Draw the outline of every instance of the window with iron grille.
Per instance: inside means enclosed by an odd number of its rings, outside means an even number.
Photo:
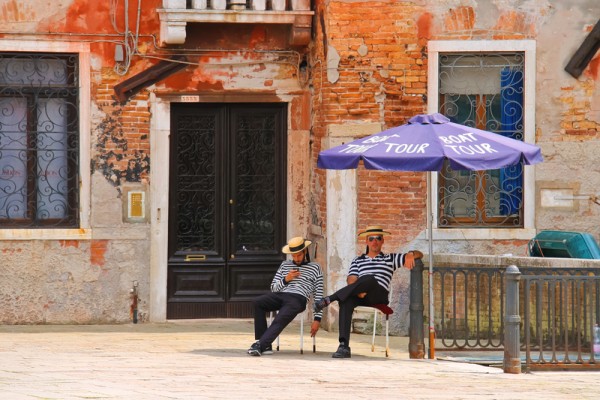
[[[2,52],[0,56],[0,228],[78,228],[79,192],[79,63],[77,54],[57,54]]]
[[[439,53],[439,112],[445,115],[454,122],[492,132],[518,140],[524,140],[524,53]],[[438,178],[438,227],[443,228],[457,227],[478,228],[522,228],[524,224],[523,211],[523,165],[516,165],[497,170],[479,171],[454,171],[446,163]]]

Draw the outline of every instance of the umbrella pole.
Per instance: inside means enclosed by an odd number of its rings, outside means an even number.
[[[429,359],[435,359],[435,338],[434,315],[433,281],[433,244],[432,229],[433,223],[432,204],[431,172],[427,171],[427,183],[426,181],[427,188],[427,232],[429,248],[429,274],[428,278],[429,294]]]

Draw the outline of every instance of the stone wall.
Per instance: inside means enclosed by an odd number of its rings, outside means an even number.
[[[82,97],[89,96],[90,108],[80,111],[90,128],[80,134],[89,145],[89,163],[82,166],[83,178],[90,182],[82,198],[89,200],[89,226],[69,231],[65,238],[51,232],[19,233],[19,239],[14,241],[6,229],[0,241],[0,249],[4,255],[0,275],[0,323],[14,324],[63,323],[123,323],[131,321],[131,288],[137,283],[140,298],[138,320],[165,320],[166,298],[166,256],[156,250],[164,241],[166,225],[153,225],[159,218],[156,209],[164,206],[150,203],[169,185],[168,176],[155,173],[153,183],[150,176],[162,167],[152,152],[152,135],[163,135],[162,126],[170,100],[180,101],[182,95],[202,94],[202,101],[223,102],[279,102],[288,104],[288,229],[291,235],[305,235],[308,231],[310,166],[310,98],[305,77],[300,69],[304,48],[290,48],[288,27],[283,24],[188,24],[186,44],[182,46],[158,47],[159,21],[157,10],[163,6],[163,0],[151,0],[129,5],[127,16],[124,2],[90,2],[86,0],[63,0],[49,3],[38,0],[12,1],[0,8],[0,21],[6,26],[1,39],[15,40],[15,52],[20,40],[37,40],[39,51],[53,48],[53,42],[80,42],[90,45],[90,66],[89,87],[82,85]],[[185,68],[152,84],[145,85],[126,101],[120,101],[115,92],[115,86],[135,76],[144,76],[148,69],[175,54],[186,56]],[[133,221],[126,218],[127,194],[130,190],[143,191],[146,196],[146,215],[143,220]],[[122,33],[126,26],[138,35],[126,37]],[[126,59],[117,62],[115,55],[120,48]],[[163,138],[154,142],[167,145]],[[160,160],[169,160],[162,152]]]
[[[594,202],[598,177],[595,158],[599,132],[599,54],[594,57],[582,75],[577,80],[564,71],[565,66],[598,20],[600,5],[594,0],[561,2],[535,1],[500,2],[484,0],[471,2],[426,0],[407,2],[383,1],[334,1],[317,3],[317,11],[324,16],[318,22],[311,54],[313,105],[314,160],[319,151],[330,146],[330,127],[348,127],[348,140],[361,137],[361,126],[377,123],[384,129],[405,123],[410,116],[427,111],[427,45],[429,40],[534,40],[536,44],[536,92],[529,95],[535,97],[535,142],[541,146],[545,161],[536,167],[534,228],[584,231],[600,237],[598,225],[600,206]],[[359,169],[356,173],[356,215],[345,217],[356,225],[346,226],[356,232],[370,224],[383,224],[393,235],[386,240],[385,251],[406,251],[416,247],[427,252],[425,204],[426,203],[425,173],[387,173]],[[481,235],[468,239],[459,233],[450,238],[434,239],[434,253],[483,254],[499,255],[509,253],[524,257],[527,253],[527,240],[520,235]],[[331,247],[337,231],[326,233],[326,229],[338,226],[337,222],[327,220],[327,176],[325,171],[316,170],[313,185],[316,209],[312,219],[314,231],[321,232],[320,244]],[[343,286],[347,263],[333,262],[328,265],[328,292]],[[391,320],[397,332],[406,333],[407,321],[404,309]],[[395,284],[396,293],[405,298],[408,282],[403,274]],[[581,198],[557,204],[553,199],[563,192]],[[356,240],[353,254],[343,256],[349,258],[364,251],[364,242]],[[331,309],[329,326],[335,330],[336,311]],[[553,198],[550,202],[544,201],[544,196]]]

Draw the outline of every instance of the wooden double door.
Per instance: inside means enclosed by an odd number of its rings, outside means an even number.
[[[202,318],[245,318],[253,315],[251,299],[267,291],[275,272],[283,259],[280,248],[285,244],[287,160],[286,106],[281,104],[230,104],[174,103],[171,107],[169,210],[169,222],[167,312],[167,319]]]

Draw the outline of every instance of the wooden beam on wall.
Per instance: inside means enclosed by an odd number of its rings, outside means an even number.
[[[600,19],[570,60],[565,69],[569,74],[576,78],[580,76],[600,47]]]
[[[166,78],[171,75],[183,69],[189,65],[184,61],[187,61],[186,57],[177,55],[172,57],[168,60],[162,60],[151,67],[135,75],[116,85],[114,88],[117,98],[121,103],[124,103],[137,93],[147,87]]]

